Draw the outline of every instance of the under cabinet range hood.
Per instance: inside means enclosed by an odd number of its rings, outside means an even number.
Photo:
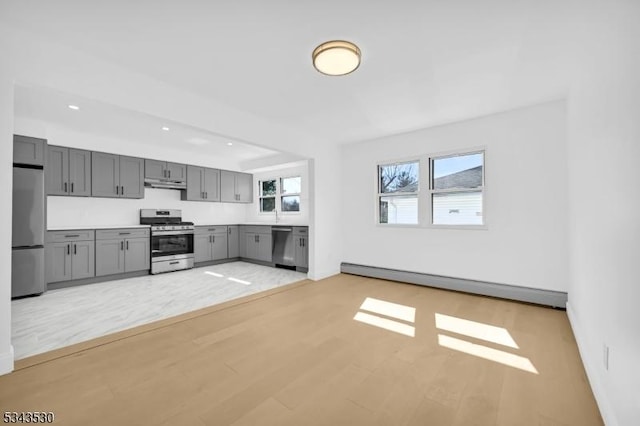
[[[157,188],[185,190],[186,188],[186,181],[173,180],[168,178],[153,178],[145,177],[144,183],[145,187]]]
[[[144,182],[145,187],[171,189],[183,190],[186,189],[186,182],[187,166],[184,164],[149,159],[145,159]]]

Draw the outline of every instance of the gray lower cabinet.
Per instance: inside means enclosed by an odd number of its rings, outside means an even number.
[[[272,262],[272,238],[271,234],[258,234],[249,232],[245,234],[244,242],[245,242],[245,258],[266,262]]]
[[[52,195],[83,196],[91,196],[91,152],[89,151],[49,145],[47,148],[47,162],[45,170],[46,174],[47,194]]]
[[[19,135],[14,135],[13,140],[14,144],[13,155],[13,163],[43,166],[45,159],[46,141],[47,140]]]
[[[96,231],[96,276],[100,276],[139,271],[150,269],[150,244],[149,229],[144,228],[124,229],[100,230]]]
[[[239,243],[239,228],[236,224],[228,227],[227,237],[228,258],[235,258],[240,256]]]
[[[85,230],[81,231],[71,231],[55,231],[47,233],[47,242],[45,246],[45,250],[46,270],[45,274],[47,283],[49,283],[95,277],[95,268],[94,232]]]
[[[253,176],[250,174],[223,170],[221,172],[220,197],[222,202],[227,202],[250,203],[253,201]]]
[[[227,226],[201,226],[196,228],[194,239],[194,247],[195,263],[204,262],[216,260],[220,260],[228,258],[228,249]]]
[[[91,178],[92,196],[97,197],[130,198],[144,198],[144,160],[140,158],[123,156],[112,154],[97,152],[92,152],[91,159]]]
[[[293,227],[293,237],[294,241],[295,249],[294,259],[296,267],[302,269],[308,269],[308,250],[308,227]]]

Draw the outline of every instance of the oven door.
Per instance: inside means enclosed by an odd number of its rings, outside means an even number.
[[[151,236],[151,251],[152,259],[162,257],[189,254],[193,254],[194,250],[194,235],[193,231],[160,231],[158,232],[153,232]]]

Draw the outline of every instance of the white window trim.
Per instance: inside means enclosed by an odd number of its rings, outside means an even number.
[[[300,215],[302,210],[302,201],[303,179],[302,174],[293,174],[291,175],[287,175],[271,177],[258,180],[258,190],[259,188],[257,207],[259,216],[274,216],[277,211],[277,215],[292,216]],[[292,193],[282,194],[281,189],[281,179],[295,178],[297,177],[301,179],[301,184],[300,193]],[[300,199],[299,211],[282,211],[282,196],[295,196],[297,195]],[[276,182],[276,193],[272,196],[262,196],[262,182],[270,181],[273,180]],[[261,210],[261,198],[275,198],[275,204],[274,211],[265,212]]]
[[[293,216],[301,214],[302,206],[302,178],[301,174],[294,174],[292,175],[282,176],[278,178],[277,191],[278,195],[278,199],[275,206],[280,206],[278,213],[286,216],[293,215]],[[287,179],[290,178],[300,178],[300,192],[296,193],[292,193],[282,194],[281,187],[283,179]],[[299,205],[299,211],[284,211],[282,208],[282,197],[286,196],[298,196],[300,200]]]
[[[475,146],[466,148],[438,152],[409,157],[405,157],[393,160],[387,160],[375,163],[374,194],[375,203],[374,224],[379,227],[386,228],[408,228],[454,230],[489,230],[489,224],[487,210],[487,200],[489,196],[486,179],[486,167],[488,155],[488,146]],[[431,203],[431,196],[433,192],[431,188],[431,159],[470,154],[483,152],[483,173],[482,200],[483,224],[479,225],[432,224],[433,209]],[[379,188],[379,181],[378,171],[380,166],[419,161],[419,181],[418,202],[418,224],[398,224],[380,223]],[[461,191],[455,190],[450,192],[470,192],[475,190],[471,189],[467,191]],[[439,190],[438,192],[448,192],[447,190]]]
[[[375,204],[376,206],[375,221],[378,226],[387,227],[392,227],[411,228],[420,227],[421,217],[421,195],[424,191],[421,190],[423,184],[421,175],[422,171],[422,161],[420,157],[409,157],[398,160],[377,163],[375,173],[376,171],[375,186]],[[418,192],[405,192],[383,193],[379,192],[380,178],[379,173],[380,167],[388,166],[398,164],[415,163],[418,162]],[[411,196],[413,195],[417,196],[418,202],[418,223],[413,224],[401,223],[380,223],[380,197],[394,197]]]

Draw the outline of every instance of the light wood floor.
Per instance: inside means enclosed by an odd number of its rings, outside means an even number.
[[[548,308],[349,275],[340,275],[318,282],[307,281],[204,310],[20,361],[16,372],[0,377],[0,411],[54,411],[57,424],[94,425],[160,424],[167,425],[595,425],[603,424],[585,374],[565,312]],[[396,320],[389,311],[359,310],[367,297],[415,308],[415,319]],[[413,337],[353,320],[358,311],[416,331]],[[497,362],[528,359],[537,373]],[[436,328],[435,314],[446,315],[450,326]],[[457,341],[463,351],[446,347]],[[495,338],[511,337],[514,345]]]

